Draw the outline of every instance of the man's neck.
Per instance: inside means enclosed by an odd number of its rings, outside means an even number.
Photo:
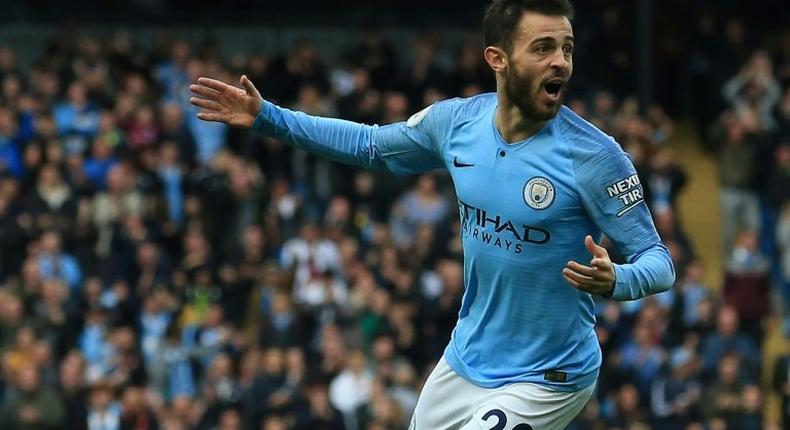
[[[512,104],[503,91],[498,91],[498,104],[495,116],[495,125],[505,142],[509,144],[525,140],[539,131],[548,121],[538,121],[527,119],[519,108]]]

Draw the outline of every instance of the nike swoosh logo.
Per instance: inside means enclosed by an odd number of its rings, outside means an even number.
[[[459,162],[458,158],[456,157],[455,156],[453,163],[454,166],[458,168],[469,167],[475,166],[473,165],[475,164],[470,164]]]

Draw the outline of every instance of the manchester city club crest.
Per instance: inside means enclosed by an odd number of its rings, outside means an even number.
[[[533,177],[527,181],[523,191],[523,196],[527,205],[535,209],[541,210],[547,208],[553,203],[555,196],[555,189],[552,183],[545,177]]]

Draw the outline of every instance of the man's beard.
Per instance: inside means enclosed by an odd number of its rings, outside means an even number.
[[[557,103],[556,107],[552,108],[542,108],[538,105],[537,94],[532,94],[534,79],[530,79],[518,76],[512,67],[508,67],[507,72],[505,86],[505,92],[510,102],[518,108],[526,119],[538,122],[547,121],[553,118],[558,112],[561,103]]]

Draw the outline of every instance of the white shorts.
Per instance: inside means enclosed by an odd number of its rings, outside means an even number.
[[[563,430],[579,413],[594,393],[595,384],[576,392],[565,392],[557,391],[532,383],[516,383],[493,389],[482,388],[467,381],[454,372],[442,357],[428,378],[421,393],[410,424],[409,430],[555,430]]]

